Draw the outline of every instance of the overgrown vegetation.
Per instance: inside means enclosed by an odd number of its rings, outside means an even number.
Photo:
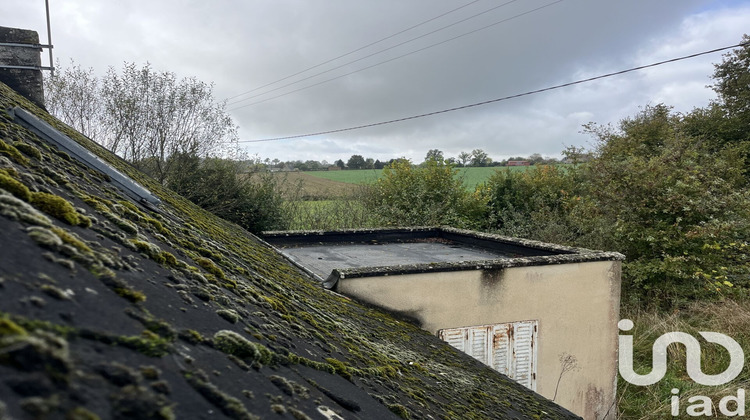
[[[750,45],[729,55],[716,67],[714,88],[720,97],[706,109],[697,109],[687,114],[676,114],[666,105],[647,106],[634,116],[623,120],[616,126],[589,124],[584,129],[597,140],[590,160],[567,169],[537,167],[525,172],[502,172],[490,179],[485,188],[488,198],[488,228],[504,233],[592,248],[619,251],[627,256],[623,273],[623,303],[630,306],[669,309],[697,300],[745,296],[749,285],[750,261],[746,250],[750,233],[750,197],[748,189],[747,155],[750,149],[749,86],[744,84],[745,92],[725,79],[747,79],[750,70],[747,51]],[[581,150],[568,150],[568,156],[574,160]],[[738,104],[746,100],[744,108]]]
[[[432,225],[449,225],[457,227],[475,227],[484,206],[478,195],[469,193],[464,187],[462,179],[458,178],[452,165],[446,163],[441,159],[427,160],[423,166],[415,166],[406,160],[397,161],[385,168],[383,174],[371,188],[364,201],[365,206],[385,225],[415,226]]]
[[[194,155],[181,154],[170,157],[181,170],[167,179],[167,186],[207,210],[225,219],[234,222],[254,233],[266,230],[280,229],[286,227],[286,213],[283,207],[283,199],[278,180],[269,173],[243,173],[243,166],[236,161],[217,158],[201,159]]]

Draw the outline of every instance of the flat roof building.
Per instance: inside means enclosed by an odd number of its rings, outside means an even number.
[[[416,323],[459,349],[585,418],[614,418],[617,371],[617,324],[619,317],[621,254],[576,248],[449,228],[407,228],[335,231],[266,232],[263,237],[296,265],[321,282],[324,287],[399,315]]]

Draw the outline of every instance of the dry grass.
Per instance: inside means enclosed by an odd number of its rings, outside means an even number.
[[[702,346],[701,367],[704,373],[715,374],[724,371],[729,363],[729,354],[723,347],[705,342],[699,335],[698,331],[709,331],[723,333],[737,341],[743,349],[750,349],[750,302],[727,300],[722,302],[694,303],[681,310],[666,314],[657,312],[637,310],[622,314],[622,318],[634,320],[635,328],[631,332],[634,336],[634,357],[637,371],[644,373],[650,371],[652,362],[652,346],[655,339],[667,332],[680,331],[690,334],[698,338]],[[690,397],[699,395],[711,398],[714,404],[713,413],[717,414],[719,400],[726,395],[736,395],[739,388],[750,389],[750,375],[745,369],[736,379],[725,385],[714,387],[703,386],[693,382],[685,370],[685,346],[672,344],[668,349],[668,370],[664,379],[653,385],[645,387],[635,386],[620,379],[618,386],[619,419],[634,419],[651,420],[669,418],[692,418],[685,414],[686,407],[693,403],[688,402]],[[673,417],[670,410],[671,389],[679,389],[681,416]]]

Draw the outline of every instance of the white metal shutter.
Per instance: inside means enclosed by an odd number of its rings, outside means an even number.
[[[491,366],[496,370],[506,375],[511,376],[510,370],[511,354],[511,345],[510,341],[512,328],[510,324],[500,324],[494,327],[493,344],[493,357]]]
[[[528,388],[535,390],[536,386],[535,375],[536,353],[536,344],[535,339],[537,327],[535,321],[522,321],[513,324],[514,331],[513,336],[513,362],[512,369],[513,373],[511,377]]]
[[[466,344],[468,340],[468,330],[464,328],[457,328],[453,329],[448,329],[440,330],[438,334],[441,339],[445,341],[452,346],[459,350],[463,352],[467,352]]]
[[[481,362],[485,364],[490,364],[490,340],[491,332],[490,334],[491,327],[483,326],[479,327],[474,327],[470,329],[470,334],[468,346],[469,350],[468,353]]]
[[[533,320],[490,325],[445,329],[439,331],[438,336],[454,347],[468,354],[531,389],[536,391],[537,335],[537,321]]]

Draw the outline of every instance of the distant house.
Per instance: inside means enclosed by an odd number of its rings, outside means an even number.
[[[522,160],[512,160],[507,162],[507,166],[530,166],[530,161]]]
[[[327,168],[328,171],[338,171],[342,170],[342,168],[338,166],[334,165],[332,165]]]
[[[613,419],[617,377],[617,327],[619,308],[621,254],[586,250],[448,228],[410,228],[323,232],[267,232],[263,237],[304,270],[321,280],[325,287],[402,316],[498,371],[587,419]]]

